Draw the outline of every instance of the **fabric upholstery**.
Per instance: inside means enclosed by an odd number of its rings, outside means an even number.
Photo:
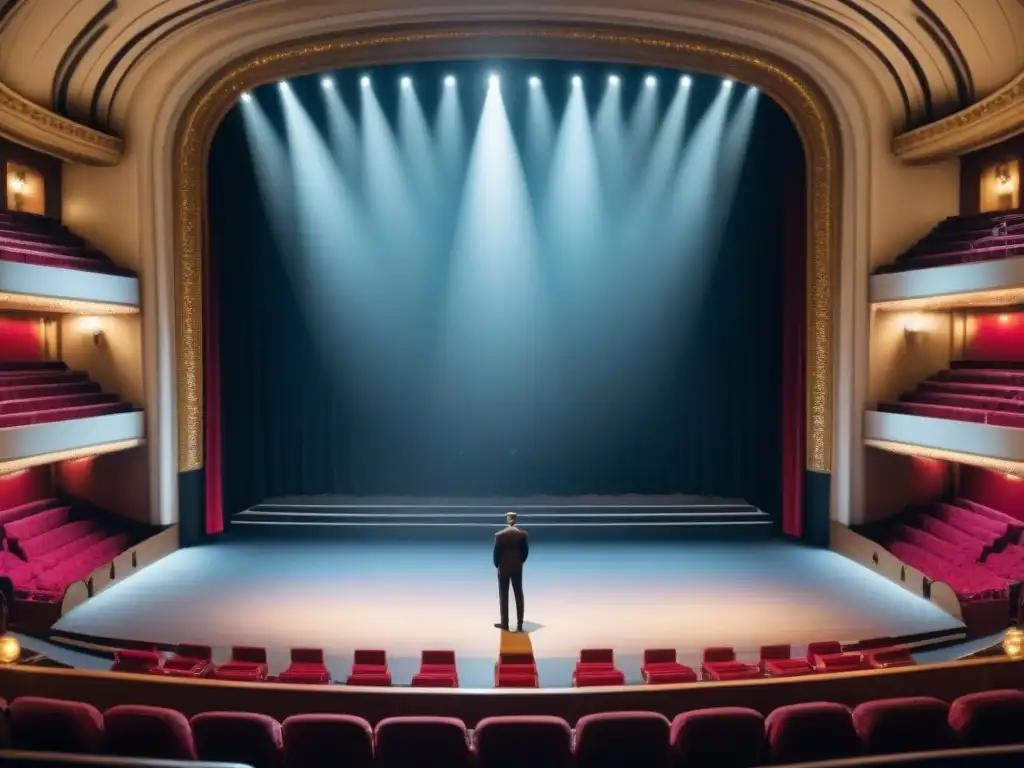
[[[338,765],[347,768],[370,768],[373,764],[373,730],[367,721],[359,717],[339,714],[302,714],[288,717],[282,724],[285,764],[288,768],[333,768]]]
[[[178,711],[164,708],[138,705],[120,705],[109,708],[103,715],[105,735],[105,752],[116,756],[179,760],[196,760],[196,751],[189,720]]]
[[[616,712],[588,715],[580,718],[576,726],[576,761],[579,768],[609,768],[623,766],[644,766],[648,768],[668,768],[671,764],[671,756],[669,748],[669,721],[662,714],[647,712]]]
[[[283,739],[281,725],[275,719],[262,714],[243,712],[207,712],[193,716],[191,723],[198,757],[202,760],[243,763],[256,768],[280,768],[283,764]]]
[[[474,731],[473,739],[480,768],[567,768],[572,765],[572,733],[568,724],[560,718],[548,716],[507,716],[486,718],[478,723]]]

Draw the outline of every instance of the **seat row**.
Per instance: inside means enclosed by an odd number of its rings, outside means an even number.
[[[7,212],[0,219],[0,261],[13,261],[29,264],[130,276],[132,272],[119,267],[105,254],[92,248],[80,237],[73,234],[54,220],[36,216],[13,215]]]
[[[757,663],[740,662],[731,646],[705,648],[700,673],[678,662],[676,649],[645,649],[641,670],[645,685],[693,683],[699,680],[733,680],[766,677],[784,677],[914,665],[910,652],[903,648],[884,648],[861,652],[844,652],[839,641],[811,642],[805,657],[793,658],[791,645],[762,645]],[[116,651],[111,670],[127,673],[248,682],[277,682],[295,684],[331,684],[332,676],[326,665],[324,651],[319,648],[292,648],[289,666],[277,676],[269,676],[267,649],[261,647],[232,646],[230,660],[215,666],[211,646],[184,643],[167,659],[156,649],[131,649]],[[572,673],[573,687],[625,685],[625,674],[616,666],[613,649],[583,649]],[[459,684],[454,650],[423,650],[419,669],[410,680],[413,687],[457,688]],[[496,688],[536,688],[539,684],[536,660],[531,652],[502,653],[495,664],[494,682]],[[385,650],[356,649],[351,669],[345,680],[347,685],[385,687],[393,684]]]
[[[116,755],[125,757],[236,762],[259,768],[314,768],[343,765],[354,768],[438,765],[446,768],[516,766],[542,768],[648,766],[708,768],[743,768],[770,762],[778,764],[952,748],[956,746],[989,746],[1024,742],[1024,691],[998,690],[965,695],[950,704],[928,696],[869,701],[853,708],[829,701],[782,706],[765,717],[754,709],[735,707],[702,709],[677,714],[672,720],[654,712],[607,712],[580,717],[573,730],[567,721],[551,716],[510,716],[485,718],[470,731],[461,720],[447,717],[389,717],[373,726],[361,717],[336,714],[297,714],[280,722],[266,715],[247,712],[204,712],[189,719],[174,709],[119,704],[102,713],[87,703],[32,697],[17,698],[2,714],[14,749]]]
[[[1011,258],[1024,255],[1024,216],[1018,213],[997,212],[974,217],[954,217],[943,221],[923,238],[896,259],[894,263],[878,268],[875,273],[881,274],[989,260]]]

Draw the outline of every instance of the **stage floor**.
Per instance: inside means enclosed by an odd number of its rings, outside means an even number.
[[[489,542],[289,541],[242,540],[180,550],[70,612],[55,628],[99,637],[213,645],[216,660],[226,659],[230,644],[267,646],[273,674],[283,669],[292,646],[323,646],[335,679],[344,679],[355,648],[386,648],[396,684],[408,684],[423,648],[453,648],[457,653],[462,687],[490,687],[500,638],[495,579]],[[835,553],[777,541],[724,543],[584,542],[535,542],[524,578],[527,627],[537,659],[542,687],[566,686],[580,647],[612,647],[629,682],[640,682],[639,661],[643,648],[676,647],[684,663],[696,663],[701,647],[733,644],[742,658],[755,657],[758,645],[834,639],[845,641],[955,629],[963,626],[938,608]]]

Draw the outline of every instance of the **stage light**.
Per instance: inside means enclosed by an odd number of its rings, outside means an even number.
[[[283,93],[289,92],[290,88],[289,84],[285,81],[281,81],[278,85],[280,91]]]
[[[333,88],[334,84],[333,79],[329,77],[324,77],[321,81],[322,87],[326,90]]]
[[[407,76],[401,78],[400,82],[402,88],[407,89],[411,87],[412,83],[411,78]]]
[[[495,74],[491,74],[488,79],[489,87],[494,88],[498,88],[500,83],[499,75]]]
[[[367,76],[363,76],[360,80],[361,87],[365,88],[369,88],[371,83],[370,82],[370,78]]]
[[[20,643],[17,638],[11,635],[4,635],[0,640],[0,663],[7,665],[16,663],[20,657],[21,653],[21,648]]]
[[[650,75],[645,78],[645,83],[646,87],[651,88],[655,87],[657,83],[656,78],[652,75]]]
[[[722,87],[726,89],[731,89],[733,85],[733,81],[731,79],[727,79],[722,82]]]
[[[692,81],[690,77],[686,75],[681,77],[680,83],[682,87],[689,87]]]
[[[250,93],[246,92],[241,95],[241,98],[242,102],[246,103],[250,103],[252,99],[252,95]]]
[[[580,76],[574,75],[571,80],[573,87],[582,87],[582,80]]]
[[[453,75],[449,75],[444,78],[444,85],[447,87],[454,87],[456,83],[456,79]]]
[[[1024,653],[1024,631],[1016,627],[1007,630],[1002,643],[1003,650],[1008,657],[1015,659],[1021,658]]]
[[[540,78],[536,76],[531,76],[529,79],[529,86],[532,88],[539,88],[541,84]]]

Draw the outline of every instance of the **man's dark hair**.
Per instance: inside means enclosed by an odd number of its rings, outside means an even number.
[[[517,512],[510,510],[506,512],[506,519],[510,525],[514,525],[517,519]]]

